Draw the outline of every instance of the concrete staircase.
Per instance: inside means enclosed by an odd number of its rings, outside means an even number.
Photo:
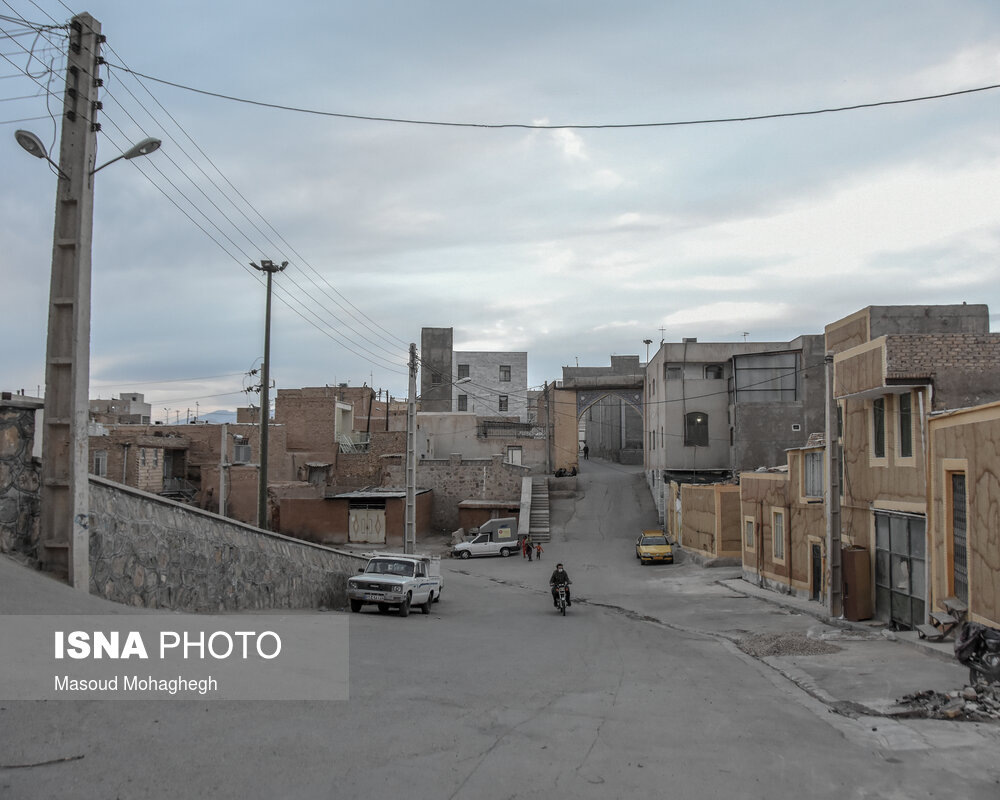
[[[547,476],[533,476],[531,480],[531,497],[529,527],[529,535],[532,542],[541,543],[550,542],[550,530],[549,493]]]

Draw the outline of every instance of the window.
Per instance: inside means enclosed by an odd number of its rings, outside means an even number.
[[[685,429],[684,446],[707,447],[709,443],[708,428],[708,414],[696,411],[690,412],[685,416]]]
[[[442,381],[441,373],[437,371],[431,371],[431,385],[436,386],[440,385]]]
[[[146,466],[146,448],[140,448],[140,466]]]
[[[666,380],[681,380],[683,376],[682,366],[668,366],[670,365],[664,367],[664,375]]]
[[[506,462],[511,464],[518,465],[522,465],[522,447],[518,446],[507,446],[506,451]]]
[[[963,602],[968,603],[968,565],[967,542],[967,494],[965,473],[953,472],[951,476],[951,483],[949,500],[951,508],[949,527],[952,561],[950,580],[952,593]]]
[[[898,423],[899,433],[898,437],[899,445],[899,454],[901,458],[909,458],[913,456],[912,439],[912,420],[911,395],[907,393],[898,396]]]
[[[93,474],[100,477],[106,477],[107,473],[107,450],[98,450],[94,454]]]
[[[745,548],[749,550],[753,550],[755,545],[754,540],[755,527],[753,519],[747,518],[744,521],[744,534]]]
[[[499,380],[502,382],[511,382],[511,367],[508,365],[500,365],[499,370]]]
[[[818,498],[823,497],[823,459],[824,453],[820,451],[808,452],[804,454],[803,469],[803,496],[810,498]]]
[[[721,380],[723,377],[723,369],[722,365],[716,364],[705,365],[704,372],[704,378],[710,380]]]
[[[457,367],[457,378],[460,379],[470,377],[470,365],[466,364],[459,364]]]
[[[468,396],[463,394],[458,396],[458,406],[457,411],[468,411]]]
[[[498,403],[498,410],[502,412],[508,411],[508,395],[500,395]]]
[[[884,458],[886,454],[885,447],[886,443],[885,434],[885,397],[873,400],[872,413],[872,440],[873,454],[875,458]]]
[[[784,511],[772,511],[772,535],[773,557],[775,561],[784,561]]]

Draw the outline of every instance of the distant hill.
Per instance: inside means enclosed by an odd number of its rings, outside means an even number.
[[[208,424],[219,424],[236,423],[237,415],[237,411],[217,410],[199,415],[198,422]]]

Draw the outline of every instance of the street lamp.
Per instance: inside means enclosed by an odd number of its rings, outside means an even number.
[[[68,177],[60,170],[58,165],[48,156],[46,148],[37,135],[29,131],[23,130],[17,130],[14,135],[17,142],[24,150],[33,156],[45,160],[59,172],[60,177],[68,179]]]
[[[90,174],[94,174],[112,163],[122,159],[130,160],[140,156],[148,155],[160,148],[162,141],[153,137],[148,137],[134,145],[123,153],[91,171]]]
[[[89,460],[88,417],[91,293],[91,264],[94,188],[92,165],[96,162],[99,98],[102,35],[100,23],[87,13],[75,15],[70,26],[58,165],[50,158],[40,139],[29,131],[17,130],[14,138],[26,152],[53,165],[58,171],[46,351],[46,380],[40,497],[39,556],[43,568],[65,572],[71,586],[88,592],[90,580],[89,549]],[[147,155],[159,147],[159,140],[146,139],[113,160]]]

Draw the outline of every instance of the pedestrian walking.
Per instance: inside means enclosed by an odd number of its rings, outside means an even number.
[[[541,561],[541,557],[543,549],[540,543],[537,543],[535,546],[536,556],[537,560]]]
[[[533,560],[534,547],[531,542],[526,540],[526,544],[527,556],[529,563]]]
[[[528,541],[526,536],[522,541],[521,547],[522,551],[522,557],[523,559],[527,558]]]
[[[584,458],[585,460],[589,460],[589,446],[585,444],[583,448],[583,452]]]

